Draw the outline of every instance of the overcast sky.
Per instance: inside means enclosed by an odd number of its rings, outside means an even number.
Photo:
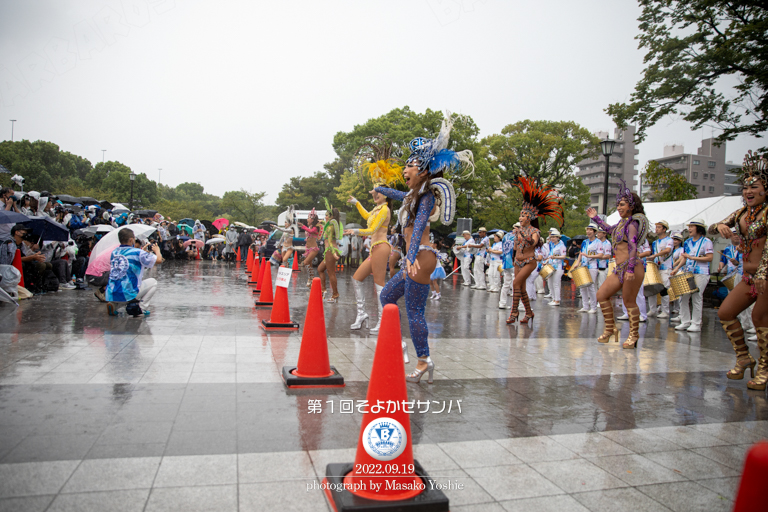
[[[208,192],[220,195],[229,190],[265,191],[271,204],[289,177],[310,175],[335,157],[331,146],[334,134],[406,105],[416,111],[447,109],[473,116],[483,136],[499,132],[505,125],[524,119],[572,120],[593,131],[614,129],[603,109],[611,102],[628,100],[642,69],[643,54],[636,46],[638,3],[630,0],[529,1],[491,0],[334,1],[62,0],[0,0],[0,139],[11,139],[11,119],[17,119],[13,139],[46,140],[97,163],[106,149],[106,160],[117,160],[172,187],[185,181],[200,182]],[[683,143],[687,152],[695,152],[710,130],[693,132],[683,120],[667,119],[652,129],[639,151],[640,166],[662,154],[665,143]],[[765,144],[745,137],[727,145],[727,159],[740,162],[746,150]]]

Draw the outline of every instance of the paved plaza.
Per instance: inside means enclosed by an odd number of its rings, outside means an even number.
[[[323,492],[312,487],[324,477],[326,463],[353,462],[362,414],[340,412],[341,403],[365,399],[376,339],[365,330],[349,332],[356,313],[349,268],[339,274],[340,303],[324,305],[331,363],[345,376],[346,388],[287,391],[280,378],[281,367],[297,362],[302,332],[267,334],[259,326],[270,310],[257,310],[241,266],[206,261],[170,262],[149,273],[160,281],[149,318],[111,317],[90,291],[66,291],[34,297],[15,309],[6,303],[0,309],[0,510],[47,511],[329,511]],[[615,343],[600,345],[594,340],[603,329],[601,315],[578,314],[571,283],[565,283],[562,307],[549,307],[540,299],[533,303],[536,318],[531,326],[506,326],[507,311],[498,309],[498,295],[461,286],[460,278],[450,277],[443,285],[443,298],[426,306],[436,382],[407,385],[410,400],[429,402],[433,409],[410,416],[415,457],[432,477],[454,487],[445,491],[453,511],[730,511],[746,451],[752,443],[768,437],[768,407],[765,392],[748,390],[745,383],[724,378],[736,359],[713,310],[705,309],[702,333],[674,332],[666,319],[641,324],[638,350],[625,350]],[[309,293],[305,273],[295,273],[288,290],[292,319],[303,323]],[[373,283],[369,281],[367,310],[375,316]],[[628,322],[621,322],[623,339],[628,335]],[[409,341],[412,364],[416,355]]]

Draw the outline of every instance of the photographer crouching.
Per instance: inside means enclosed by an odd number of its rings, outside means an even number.
[[[157,280],[152,278],[142,279],[144,270],[152,267],[157,263],[162,263],[163,259],[157,244],[147,242],[141,249],[134,247],[136,241],[134,232],[128,227],[120,229],[118,233],[119,246],[111,253],[109,280],[106,291],[106,298],[108,302],[108,314],[115,317],[118,313],[118,307],[116,302],[127,302],[126,313],[135,317],[142,315],[149,315],[148,305],[157,288]],[[144,302],[145,311],[141,309],[140,302]]]

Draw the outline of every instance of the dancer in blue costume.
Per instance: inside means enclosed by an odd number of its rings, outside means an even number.
[[[439,220],[447,225],[452,223],[455,212],[455,193],[451,184],[442,178],[444,171],[457,171],[465,167],[474,170],[473,154],[468,150],[457,152],[447,149],[450,132],[458,116],[452,116],[448,111],[436,139],[416,138],[409,143],[410,154],[403,172],[408,192],[404,192],[384,187],[376,187],[376,191],[386,196],[403,202],[399,220],[407,246],[405,267],[388,282],[382,291],[380,298],[382,305],[395,304],[400,297],[405,296],[405,306],[412,340],[418,356],[418,362],[415,371],[405,376],[408,382],[418,383],[423,375],[428,371],[428,382],[433,383],[434,364],[430,358],[428,342],[428,329],[424,314],[430,287],[430,276],[435,268],[437,260],[436,252],[429,244],[430,223]],[[407,361],[407,346],[403,341],[403,354]]]

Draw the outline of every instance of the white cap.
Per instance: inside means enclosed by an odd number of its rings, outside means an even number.
[[[704,228],[706,228],[707,227],[702,219],[698,218],[697,218],[688,222],[688,225],[693,225],[700,226]]]
[[[549,232],[550,236],[555,236],[560,237],[561,235],[561,233],[555,228],[551,228]]]

